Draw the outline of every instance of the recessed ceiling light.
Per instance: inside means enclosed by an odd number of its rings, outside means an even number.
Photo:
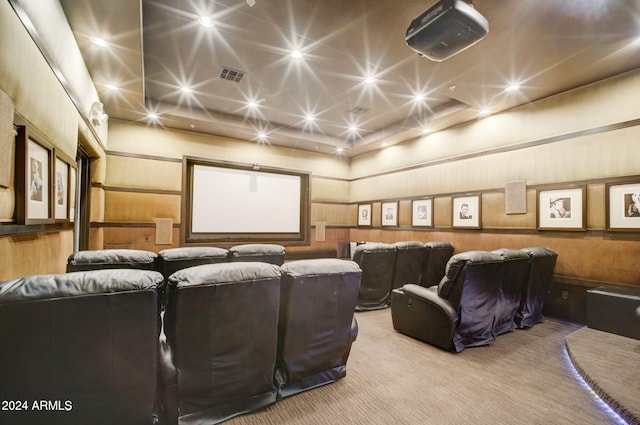
[[[303,55],[301,51],[296,49],[297,50],[293,50],[290,54],[291,57],[295,59],[299,59],[302,58]]]
[[[511,84],[506,87],[505,88],[505,92],[511,92],[516,91],[520,89],[520,85],[516,83],[512,83],[514,84]]]
[[[184,93],[191,93],[194,91],[189,87],[184,86],[180,88],[180,92],[181,91]]]
[[[95,44],[102,47],[106,47],[109,45],[107,41],[100,37],[91,37],[91,41]]]
[[[259,141],[265,141],[269,138],[268,137],[267,133],[263,131],[259,131],[257,134],[257,137]]]
[[[110,90],[115,91],[119,90],[119,87],[116,86],[112,84],[108,84],[107,83],[106,88]]]
[[[213,25],[213,20],[208,16],[201,16],[198,20],[201,25],[205,27],[212,27]]]
[[[316,119],[314,115],[308,114],[305,117],[305,121],[310,122],[314,121]]]
[[[414,100],[418,102],[424,101],[425,100],[425,96],[422,94],[417,94],[414,96]]]
[[[350,124],[348,128],[349,131],[352,132],[358,132],[359,130],[358,126],[355,124]]]
[[[431,129],[429,127],[425,126],[424,128],[423,126],[421,133],[424,135],[431,133]]]
[[[158,120],[160,116],[155,113],[151,112],[147,114],[147,118],[151,120]]]
[[[376,80],[375,79],[373,76],[369,76],[365,78],[364,81],[367,84],[371,84],[375,83]]]
[[[255,100],[251,100],[247,102],[247,106],[250,108],[254,109],[258,107],[258,103]]]
[[[344,148],[340,147],[337,147],[336,150],[337,153],[342,153],[344,152]]]
[[[384,141],[380,143],[380,145],[383,149],[384,148],[388,146],[388,143]]]
[[[483,117],[491,114],[491,110],[487,108],[484,108],[480,110],[479,115]]]

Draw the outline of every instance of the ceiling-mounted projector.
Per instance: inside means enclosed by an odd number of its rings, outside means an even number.
[[[479,41],[487,35],[489,30],[488,21],[466,0],[441,0],[418,17],[413,20],[406,32],[405,40],[408,46],[419,54],[438,62],[442,61],[468,48]]]

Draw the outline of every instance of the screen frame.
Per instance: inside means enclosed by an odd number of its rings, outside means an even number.
[[[181,225],[181,238],[180,242],[181,246],[198,245],[208,245],[215,244],[219,246],[230,246],[243,243],[272,243],[284,245],[310,245],[310,173],[304,171],[259,165],[217,160],[199,157],[183,156],[183,163]],[[194,173],[196,166],[207,166],[217,168],[225,168],[236,171],[245,171],[249,173],[257,172],[288,176],[297,176],[300,180],[299,230],[293,232],[263,232],[259,233],[253,232],[193,232],[194,194]],[[221,200],[221,204],[233,209],[233,200]],[[264,205],[259,208],[277,207],[274,205]]]

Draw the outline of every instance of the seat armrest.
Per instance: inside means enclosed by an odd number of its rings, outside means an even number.
[[[446,299],[440,297],[437,293],[437,286],[426,288],[416,284],[407,284],[402,287],[404,294],[422,302],[430,304],[449,318],[452,322],[456,322],[458,317],[458,313],[450,304]]]
[[[356,340],[358,335],[358,324],[355,315],[354,315],[351,326],[351,338],[352,342]]]

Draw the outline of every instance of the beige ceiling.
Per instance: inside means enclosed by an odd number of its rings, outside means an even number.
[[[406,46],[404,35],[410,21],[432,6],[436,0],[256,0],[253,7],[244,0],[83,0],[60,0],[109,117],[259,142],[258,131],[267,132],[267,143],[331,153],[338,147],[345,148],[344,156],[353,156],[381,147],[382,142],[393,144],[417,137],[426,125],[434,132],[478,117],[480,110],[487,107],[493,113],[640,67],[640,1],[631,0],[474,0],[474,6],[490,23],[489,35],[471,48],[439,64],[419,56]],[[241,82],[232,82],[218,77],[223,66],[246,73]],[[214,25],[208,28],[196,22],[201,14],[213,17]],[[89,40],[97,35],[109,42],[109,48],[100,48]],[[522,84],[518,91],[505,92],[505,87],[514,82]],[[294,48],[303,51],[302,59],[292,59],[289,54]],[[146,113],[152,111],[160,115],[159,122],[151,122]],[[259,107],[253,111],[247,105],[248,100],[255,100]],[[179,88],[189,85],[194,91],[185,95]],[[376,78],[372,85],[362,81],[367,75]],[[427,97],[422,101],[413,100],[417,92]],[[358,133],[347,130],[350,124],[358,125]],[[306,113],[317,117],[311,122],[304,120]],[[120,88],[116,91],[107,88],[108,83]]]

